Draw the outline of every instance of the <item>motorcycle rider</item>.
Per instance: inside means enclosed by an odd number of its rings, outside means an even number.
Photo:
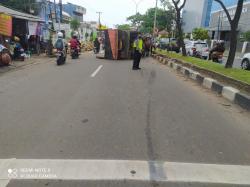
[[[70,45],[71,49],[77,49],[79,44],[78,45],[77,36],[75,35],[73,35],[70,41]]]
[[[79,51],[78,50],[80,46],[79,47],[79,43],[77,39],[77,35],[75,34],[74,34],[71,39],[69,43],[70,43],[70,46],[72,50],[77,51],[78,54]]]
[[[56,42],[54,46],[55,46],[56,49],[62,51],[65,59],[66,59],[66,44],[63,37],[64,36],[62,32],[58,32],[57,37],[58,37]]]

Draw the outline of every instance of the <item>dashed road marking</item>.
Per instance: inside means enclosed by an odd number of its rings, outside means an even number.
[[[28,180],[32,179],[61,180],[117,180],[115,181],[124,180],[155,181],[167,182],[210,183],[244,185],[250,185],[250,166],[236,165],[203,164],[197,163],[160,162],[156,161],[116,160],[45,160],[23,159],[17,159],[8,161],[4,160],[0,160],[0,180],[5,181],[13,179],[24,179]]]
[[[95,77],[98,73],[103,67],[103,65],[100,65],[91,75],[91,77]]]

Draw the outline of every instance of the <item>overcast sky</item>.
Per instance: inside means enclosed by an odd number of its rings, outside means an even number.
[[[87,13],[84,17],[85,22],[86,21],[90,21],[92,20],[96,21],[98,20],[98,16],[95,12],[99,11],[103,12],[101,20],[102,24],[105,24],[112,28],[115,24],[121,24],[126,23],[126,18],[131,15],[135,14],[136,11],[135,4],[132,0],[63,0],[63,3],[69,2],[75,4],[80,5],[86,8],[87,9]],[[155,0],[141,0],[141,4],[140,2],[139,7],[138,12],[143,13],[149,8],[151,8],[155,6]],[[140,0],[136,0],[134,1],[139,2]]]

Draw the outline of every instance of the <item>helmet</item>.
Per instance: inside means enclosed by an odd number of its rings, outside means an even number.
[[[57,36],[58,34],[58,38],[63,38],[63,33],[62,32],[58,32]]]
[[[14,41],[19,42],[20,40],[20,38],[16,36],[14,36]]]

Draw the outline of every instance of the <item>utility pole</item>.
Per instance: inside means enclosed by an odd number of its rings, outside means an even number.
[[[99,26],[99,30],[101,27],[101,16],[102,12],[96,12],[99,16],[98,20]]]
[[[60,14],[60,22],[64,21],[63,20],[63,13],[62,15],[63,9],[62,4],[62,0],[59,0]]]
[[[155,13],[154,18],[154,22],[153,35],[155,36],[156,27],[157,13],[158,4],[158,0],[156,0]]]
[[[219,12],[218,24],[217,33],[217,41],[221,40],[220,39],[220,33],[221,19],[221,12]]]
[[[144,0],[139,0],[138,2],[135,0],[132,1],[135,3],[136,9],[136,15],[138,14],[138,10],[139,4]]]

